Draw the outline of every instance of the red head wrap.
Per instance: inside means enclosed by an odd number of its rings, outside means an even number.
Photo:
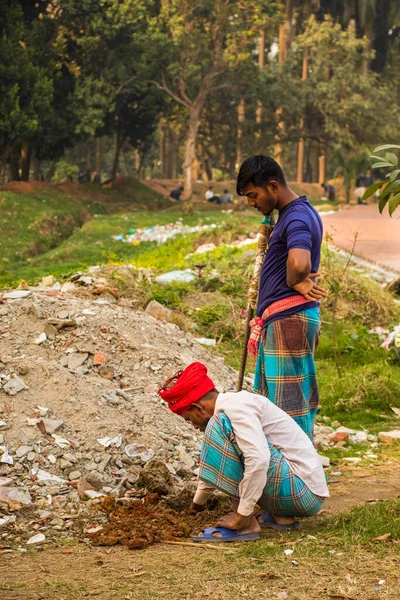
[[[196,402],[209,392],[215,388],[213,381],[207,375],[207,368],[202,364],[198,362],[194,362],[184,370],[179,372],[165,382],[164,386],[157,391],[160,397],[168,403],[170,410],[176,414],[181,415],[187,411],[192,404]]]

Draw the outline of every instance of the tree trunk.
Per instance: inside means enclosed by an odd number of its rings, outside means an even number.
[[[30,170],[31,156],[32,155],[31,146],[26,142],[24,142],[21,149],[21,159],[22,163],[21,168],[21,181],[29,181]]]
[[[54,175],[55,175],[57,162],[55,161],[54,161],[51,166],[46,175],[45,180],[49,182],[51,181]]]
[[[319,175],[318,182],[320,185],[324,183],[325,183],[325,154],[324,156],[323,154],[319,156]]]
[[[185,149],[183,169],[184,173],[184,191],[182,197],[184,214],[188,214],[191,210],[191,200],[193,192],[193,163],[195,156],[195,147],[197,135],[200,124],[200,109],[193,105],[190,112],[190,121],[185,143]]]
[[[115,133],[114,140],[115,144],[114,151],[114,157],[112,169],[112,175],[111,177],[113,182],[115,182],[117,178],[117,174],[119,169],[119,162],[120,154],[123,143],[123,139],[118,129]]]
[[[41,166],[41,162],[40,160],[35,158],[32,162],[33,164],[33,179],[36,181],[40,181]]]
[[[259,50],[258,65],[260,70],[264,68],[265,64],[265,31],[261,30],[260,34],[259,43]],[[256,122],[258,126],[256,133],[256,138],[259,142],[261,137],[261,132],[262,116],[263,108],[262,101],[258,99],[257,103],[256,116]]]
[[[19,169],[19,156],[13,152],[10,157],[10,170],[11,180],[14,181],[18,181],[20,180]]]
[[[303,183],[304,163],[304,139],[303,137],[299,140],[298,149],[298,154],[297,177],[297,183]],[[302,74],[302,81],[306,81],[308,76],[308,48],[305,48],[303,57]],[[300,123],[300,130],[303,134],[304,122],[304,118],[301,118]]]
[[[290,45],[291,23],[293,15],[293,0],[286,0],[285,5],[285,19],[279,27],[279,47],[278,62],[282,69],[283,64],[286,60]],[[285,125],[282,119],[283,108],[279,107],[276,112],[277,130],[278,128],[274,150],[275,159],[283,166],[283,159],[281,141],[285,131]]]
[[[96,172],[101,181],[102,161],[103,141],[102,137],[98,137],[97,139],[96,137]]]
[[[242,126],[244,122],[245,118],[245,101],[242,97],[238,106],[238,119],[237,142],[237,154],[236,163],[237,169],[240,168],[243,159],[242,146],[242,135],[243,131]]]

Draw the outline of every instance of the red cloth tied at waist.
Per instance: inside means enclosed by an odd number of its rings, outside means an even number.
[[[196,402],[209,392],[215,388],[213,381],[207,376],[207,368],[202,363],[194,362],[185,369],[179,372],[165,382],[165,384],[157,391],[161,398],[167,402],[171,411],[176,414],[181,415],[187,411],[192,404]]]
[[[301,295],[294,295],[272,303],[264,312],[261,318],[259,317],[254,318],[250,323],[251,333],[249,339],[247,348],[249,356],[253,356],[256,360],[258,353],[259,342],[261,338],[262,329],[266,320],[270,317],[275,314],[303,304],[311,302]]]

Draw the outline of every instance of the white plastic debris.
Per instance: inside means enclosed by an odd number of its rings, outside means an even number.
[[[191,233],[195,233],[211,229],[216,228],[216,224],[206,225],[189,226],[185,225],[180,220],[175,223],[171,223],[166,225],[157,225],[144,229],[139,229],[135,230],[131,229],[128,235],[118,235],[112,236],[114,240],[131,244],[135,246],[143,242],[155,242],[161,244],[178,235],[186,235]]]
[[[292,549],[285,549],[284,554],[287,556],[291,556],[289,555],[293,554],[294,550]]]
[[[0,463],[6,464],[13,465],[14,462],[12,457],[10,456],[6,447],[2,446],[0,446]]]
[[[54,439],[56,445],[63,449],[64,449],[70,446],[71,445],[70,441],[56,434],[52,434],[52,438]]]
[[[65,480],[42,469],[31,469],[31,475],[36,477],[38,481],[47,481],[60,483],[64,483],[66,481]]]
[[[172,271],[163,274],[157,277],[156,277],[155,281],[162,284],[166,284],[175,282],[179,282],[188,283],[196,279],[196,276],[192,273],[185,271]]]
[[[110,436],[97,439],[98,443],[105,447],[109,447],[112,443],[115,447],[119,448],[122,444],[122,437],[123,436],[119,435],[114,437]]]
[[[202,345],[211,346],[216,346],[216,339],[209,338],[205,338],[201,337],[203,338],[195,338],[198,343]]]

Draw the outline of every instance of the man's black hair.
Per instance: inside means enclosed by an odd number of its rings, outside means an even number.
[[[267,185],[271,180],[275,180],[282,185],[286,187],[286,181],[281,167],[273,158],[265,155],[255,155],[242,162],[237,179],[237,186],[236,190],[238,195],[243,196],[244,194],[244,190],[249,183],[251,183],[255,186],[260,187]]]

